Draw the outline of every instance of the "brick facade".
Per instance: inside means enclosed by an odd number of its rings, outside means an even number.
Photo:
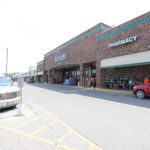
[[[99,24],[90,29],[60,46],[51,51],[44,55],[44,59],[45,63],[44,68],[45,72],[49,74],[50,77],[52,71],[55,75],[57,74],[61,79],[62,74],[60,70],[58,69],[72,65],[76,66],[78,65],[80,69],[80,83],[82,86],[82,80],[85,74],[84,65],[85,63],[92,62],[96,62],[96,83],[97,87],[103,87],[104,85],[104,80],[108,75],[113,73],[113,74],[117,73],[118,76],[121,76],[122,72],[129,70],[128,72],[134,71],[133,76],[135,75],[136,70],[140,71],[139,67],[134,67],[114,69],[101,69],[101,68],[100,64],[101,60],[108,58],[141,52],[150,50],[150,12],[147,13],[127,22],[116,27],[112,28],[102,23]],[[128,38],[136,35],[138,38],[138,40],[134,42],[114,47],[110,48],[108,48],[108,44],[124,39]],[[60,52],[60,55],[66,53],[66,59],[63,60],[62,64],[58,64],[58,62],[55,62],[55,56],[58,51]],[[147,70],[143,75],[139,75],[139,79],[145,77],[143,76],[149,74]],[[141,67],[142,69],[149,70],[149,66],[145,66],[142,68],[142,65]],[[126,76],[131,76],[130,73]],[[39,67],[37,68],[40,68],[40,64]]]
[[[149,20],[145,22],[143,20],[148,17],[150,18],[150,12],[147,13],[132,20],[121,25],[111,29],[112,30],[107,31],[104,33],[97,35],[97,40],[98,44],[96,50],[96,59],[98,62],[99,67],[97,67],[97,87],[103,87],[104,85],[104,79],[107,75],[108,77],[108,70],[107,72],[100,69],[100,64],[99,64],[102,59],[110,58],[114,57],[119,56],[136,53],[150,50],[150,19],[148,19]],[[138,40],[132,43],[127,44],[118,46],[112,48],[108,48],[108,44],[117,41],[127,38],[135,35],[138,37]],[[138,23],[142,22],[142,20],[144,23],[137,25]],[[126,30],[125,30],[121,32],[122,29],[128,29]],[[134,67],[130,67],[134,70],[135,70]],[[122,72],[124,72],[124,68],[123,67]],[[103,74],[103,77],[101,77],[101,74]],[[109,68],[109,72],[111,72]],[[120,33],[116,33],[119,32],[120,30]],[[131,26],[132,24],[133,26],[133,27]],[[135,75],[136,74],[132,75],[135,76]],[[122,75],[121,71],[120,72]]]
[[[37,63],[37,72],[43,72],[44,70],[44,60],[43,60]]]
[[[105,31],[101,26],[108,29],[109,27],[106,25],[101,23],[83,33],[69,41],[58,47],[52,51],[52,52],[58,49],[61,49],[59,50],[61,54],[65,53],[67,54],[67,58],[64,60],[62,65],[77,64],[78,64],[86,62],[95,61],[96,59],[96,45],[97,43],[95,39],[97,34],[102,32]],[[47,70],[61,66],[57,63],[55,63],[55,58],[56,52],[53,53],[47,56],[45,56],[45,70]],[[60,48],[63,47],[64,45],[64,48]],[[68,44],[69,42],[69,46]],[[68,46],[65,46],[66,45]]]

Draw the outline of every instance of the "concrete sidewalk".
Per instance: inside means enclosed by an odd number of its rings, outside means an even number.
[[[131,90],[122,90],[112,89],[98,88],[92,88],[88,87],[76,86],[69,85],[59,84],[53,84],[45,83],[47,84],[43,83],[37,83],[35,84],[48,85],[46,86],[51,85],[57,85],[55,86],[60,85],[61,85],[65,87],[70,87],[71,86],[73,88],[85,89],[90,90],[97,91],[110,92],[120,93],[129,94],[133,94]]]

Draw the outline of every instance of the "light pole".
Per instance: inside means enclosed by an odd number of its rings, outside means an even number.
[[[7,77],[8,65],[8,49],[7,47],[6,54],[6,75]]]

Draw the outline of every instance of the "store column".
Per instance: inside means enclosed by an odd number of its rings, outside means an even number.
[[[80,86],[84,86],[84,81],[85,73],[84,64],[80,64]]]
[[[47,71],[44,71],[44,84],[46,81],[46,77]]]
[[[50,83],[50,75],[51,71],[49,69],[48,71],[48,83]]]
[[[106,73],[105,75],[105,70],[101,69],[101,68],[100,64],[101,60],[97,60],[96,63],[96,87],[99,88],[104,88],[105,86],[105,79]]]
[[[45,82],[45,59],[43,62],[43,69],[42,82],[46,83]]]

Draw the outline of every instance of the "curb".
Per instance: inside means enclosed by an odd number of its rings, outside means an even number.
[[[76,87],[78,86],[72,88],[74,88],[87,89],[88,90],[99,91],[110,92],[119,93],[132,94],[132,92],[128,91],[114,90],[102,89],[96,88],[92,88],[80,87]]]

